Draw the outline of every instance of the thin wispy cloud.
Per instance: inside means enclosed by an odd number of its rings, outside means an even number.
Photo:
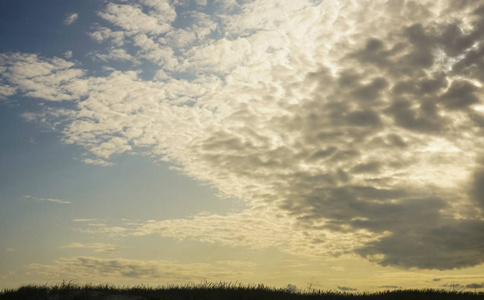
[[[351,291],[358,291],[356,290],[358,289],[344,286],[338,286],[337,288],[342,291],[346,292]]]
[[[42,198],[34,197],[29,195],[25,195],[25,198],[37,201],[46,202],[50,202],[60,204],[71,204],[71,202],[63,199],[49,198]]]
[[[72,258],[62,258],[56,261],[54,265],[34,264],[30,264],[27,269],[32,272],[37,272],[48,275],[53,273],[62,274],[68,276],[74,269],[81,280],[104,277],[106,280],[112,278],[120,277],[126,280],[143,279],[147,282],[155,282],[161,279],[174,283],[187,282],[199,282],[207,280],[214,281],[219,281],[223,278],[229,278],[233,277],[238,273],[251,272],[251,265],[239,268],[232,267],[233,271],[229,272],[219,266],[201,263],[174,263],[167,261],[142,260],[124,259],[120,258],[110,259],[102,259],[94,257],[74,257]]]
[[[62,247],[62,248],[81,249],[88,249],[92,250],[96,253],[105,253],[110,254],[120,252],[121,247],[120,247],[116,245],[100,243],[72,243],[70,244]]]
[[[64,24],[69,26],[70,25],[74,24],[78,19],[79,17],[78,13],[73,13],[71,14],[64,19]]]
[[[98,220],[94,218],[76,218],[78,219],[74,219],[71,221],[76,222],[93,222]]]

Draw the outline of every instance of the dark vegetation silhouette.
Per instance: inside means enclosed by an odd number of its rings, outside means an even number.
[[[118,287],[107,285],[80,285],[65,282],[60,285],[28,285],[15,289],[6,289],[0,292],[0,300],[7,300],[13,299],[32,300],[85,300],[89,299],[100,300],[200,300],[302,300],[330,300],[335,299],[339,300],[354,299],[358,300],[369,299],[385,300],[390,299],[414,300],[425,299],[453,300],[470,299],[475,300],[484,298],[484,292],[473,292],[434,290],[430,289],[422,290],[398,290],[369,293],[342,292],[313,290],[309,291],[296,291],[286,288],[279,289],[267,287],[263,285],[247,285],[227,283],[205,283],[197,285],[173,286],[160,287],[156,288],[142,286],[130,287]]]

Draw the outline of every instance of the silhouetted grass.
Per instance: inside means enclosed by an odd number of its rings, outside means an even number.
[[[89,299],[100,300],[189,300],[289,300],[333,300],[354,299],[358,300],[371,299],[385,300],[390,299],[404,300],[433,299],[438,300],[484,299],[484,293],[436,290],[398,290],[373,293],[356,293],[325,291],[293,292],[286,289],[269,288],[263,285],[246,285],[226,283],[206,283],[198,285],[170,286],[156,288],[140,286],[132,287],[118,287],[106,285],[78,285],[70,282],[59,285],[45,286],[27,285],[14,290],[8,289],[0,292],[0,299],[45,300],[85,300]]]

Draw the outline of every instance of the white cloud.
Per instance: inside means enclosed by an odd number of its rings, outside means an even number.
[[[74,68],[74,63],[58,58],[49,59],[41,58],[34,54],[25,54],[15,53],[13,54],[0,54],[0,65],[4,70],[2,77],[13,87],[18,91],[22,92],[25,96],[52,101],[73,100],[77,100],[87,92],[86,87],[86,81],[82,80],[85,71]]]
[[[73,24],[77,21],[79,16],[78,13],[73,13],[71,14],[67,17],[64,19],[64,24],[68,25],[72,25]]]
[[[64,54],[64,56],[67,60],[68,59],[72,58],[73,54],[73,52],[69,50],[68,52],[67,50]]]
[[[104,11],[99,13],[102,18],[125,30],[128,35],[138,34],[143,33],[153,35],[163,34],[169,31],[171,28],[170,24],[176,16],[174,9],[169,6],[165,6],[162,2],[155,3],[155,1],[142,1],[146,4],[150,4],[154,8],[158,9],[157,13],[153,12],[152,14],[146,14],[138,7],[129,5],[109,3]]]
[[[16,88],[11,86],[5,85],[0,85],[0,99],[6,99],[6,98],[15,94],[17,90]]]
[[[94,39],[108,44],[105,59],[135,59],[158,67],[154,80],[142,80],[141,71],[112,70],[107,77],[89,77],[72,63],[58,58],[51,59],[25,54],[1,55],[2,76],[10,88],[5,94],[17,93],[52,101],[71,100],[78,106],[70,114],[65,112],[64,141],[84,147],[94,157],[85,159],[86,163],[106,165],[108,159],[117,154],[141,151],[175,163],[186,175],[217,187],[222,194],[244,199],[250,208],[227,216],[197,215],[191,218],[155,221],[136,228],[99,226],[105,233],[146,235],[154,233],[173,238],[194,238],[205,242],[234,246],[265,247],[276,246],[294,254],[320,255],[352,252],[384,265],[444,269],[481,264],[483,250],[471,241],[482,240],[483,225],[479,199],[482,167],[478,158],[482,155],[484,119],[475,108],[482,104],[482,62],[478,59],[482,46],[482,18],[478,13],[468,17],[466,30],[460,30],[458,21],[478,6],[467,2],[454,10],[452,3],[380,1],[349,2],[345,1],[259,1],[240,4],[228,1],[209,18],[203,13],[188,13],[187,28],[173,28],[175,8],[167,2],[145,0],[127,4],[109,4],[98,14],[110,24],[91,34]],[[419,251],[419,245],[425,242],[428,252]]]
[[[87,164],[103,166],[112,166],[113,164],[113,163],[106,161],[102,159],[95,159],[85,158],[87,159],[83,159],[83,162]]]
[[[79,219],[74,219],[71,221],[78,222],[91,222],[96,221],[96,219],[88,218],[90,219],[82,218],[77,218]]]
[[[124,43],[125,36],[125,32],[121,31],[114,31],[109,28],[104,27],[100,27],[95,31],[90,33],[89,36],[93,39],[98,42],[102,42],[108,40],[112,42],[115,46],[122,46]]]
[[[327,230],[316,230],[309,228],[298,228],[297,222],[283,211],[279,210],[268,211],[262,208],[256,208],[235,214],[223,215],[200,214],[188,219],[172,219],[160,221],[149,221],[142,225],[129,229],[129,235],[141,236],[154,234],[179,240],[193,239],[208,243],[234,247],[245,246],[256,249],[275,247],[287,253],[298,256],[316,257],[346,254],[372,240],[377,240],[378,236],[362,230],[358,232],[351,232],[336,235]],[[319,246],[314,247],[315,243]]]
[[[27,195],[26,194],[25,198],[30,199],[37,201],[47,202],[51,202],[59,204],[69,204],[72,202],[63,199],[47,198],[39,198]]]
[[[86,234],[95,235],[106,235],[116,237],[125,237],[127,236],[129,232],[127,228],[118,226],[107,226],[106,224],[102,223],[91,223],[87,224],[90,228],[80,228],[79,231]]]

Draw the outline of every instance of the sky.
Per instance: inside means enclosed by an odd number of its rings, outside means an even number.
[[[282,287],[360,292],[402,288],[471,289],[484,288],[484,33],[484,1],[456,0],[89,0],[1,0],[0,13],[0,288],[68,281],[79,283],[152,286],[222,281]]]

